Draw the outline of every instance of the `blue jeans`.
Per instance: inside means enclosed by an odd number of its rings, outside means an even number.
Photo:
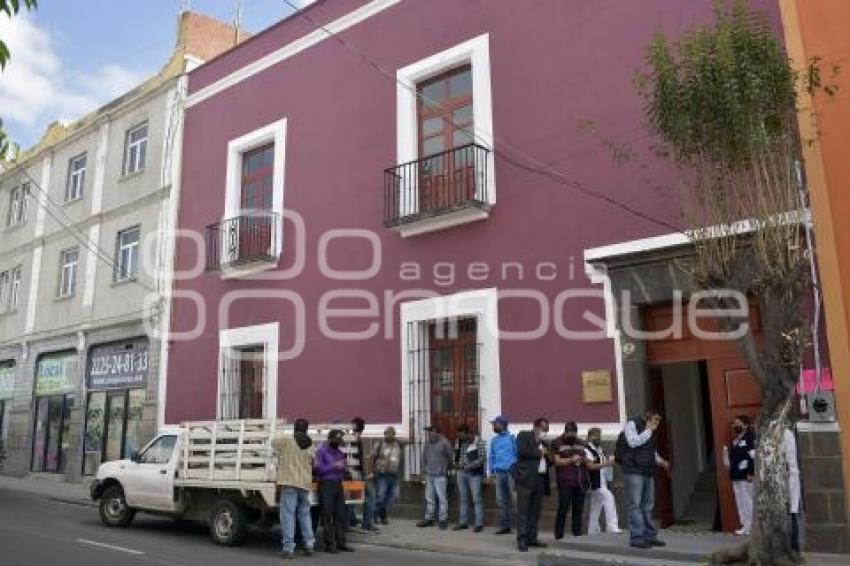
[[[499,525],[503,528],[510,528],[512,523],[513,489],[513,478],[509,471],[504,471],[498,470],[494,472],[497,503],[500,509],[499,518]]]
[[[295,543],[294,539],[296,517],[299,525],[306,548],[312,549],[315,543],[310,510],[309,492],[303,489],[286,486],[281,489],[279,512],[282,537],[282,550],[287,553],[294,553]]]
[[[468,525],[468,515],[470,500],[474,508],[475,520],[474,526],[478,527],[483,525],[484,514],[482,492],[482,484],[483,476],[459,471],[457,475],[457,485],[459,497],[459,525]]]
[[[394,474],[380,473],[376,474],[375,483],[376,493],[375,512],[379,519],[386,520],[389,510],[397,495],[398,480],[398,476]]]
[[[447,481],[447,476],[434,476],[428,475],[426,478],[426,509],[425,520],[434,520],[438,518],[440,522],[446,522],[448,518]]]
[[[375,502],[375,483],[373,479],[369,479],[364,481],[365,488],[362,518],[362,522],[361,527],[366,530],[371,530],[373,526]]]
[[[652,515],[654,504],[654,477],[637,474],[624,474],[624,479],[629,530],[631,543],[645,542],[649,543],[657,540],[657,531],[652,522]]]

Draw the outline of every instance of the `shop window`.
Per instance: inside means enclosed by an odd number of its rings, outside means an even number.
[[[87,385],[89,392],[86,405],[86,423],[83,466],[83,475],[95,474],[99,465],[106,461],[128,459],[142,447],[142,420],[146,395],[144,387],[148,371],[148,342],[142,338],[94,347],[89,352],[87,366]]]
[[[42,355],[36,362],[34,414],[35,412],[31,464],[31,469],[35,472],[65,473],[71,451],[70,436],[71,415],[76,399],[74,392],[77,387],[77,355],[75,351]]]
[[[32,465],[32,472],[42,472],[65,473],[70,453],[69,447],[71,411],[74,406],[75,398],[73,394],[43,396],[36,398],[35,428],[33,444]]]

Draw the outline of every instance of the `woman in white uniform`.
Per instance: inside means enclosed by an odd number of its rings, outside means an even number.
[[[753,479],[755,472],[755,434],[752,429],[751,422],[747,415],[739,415],[733,422],[733,429],[736,435],[724,449],[724,462],[728,468],[734,494],[739,519],[741,526],[734,534],[741,536],[750,536],[753,512]]]
[[[589,429],[587,436],[588,444],[586,449],[589,462],[588,466],[591,481],[590,504],[588,523],[588,535],[601,534],[600,523],[600,516],[603,510],[605,515],[606,533],[617,533],[621,532],[618,526],[618,519],[614,497],[607,485],[609,481],[613,480],[613,469],[614,461],[609,459],[601,447],[601,429],[593,427]]]

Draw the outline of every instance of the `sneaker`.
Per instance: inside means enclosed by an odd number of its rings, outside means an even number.
[[[734,533],[737,536],[749,536],[751,532],[747,529],[742,527],[742,528],[736,530]]]
[[[648,546],[653,547],[666,547],[666,543],[663,541],[657,539],[647,542]]]
[[[465,530],[469,528],[468,525],[464,524],[459,524],[452,529],[454,531],[458,531]]]
[[[611,528],[613,529],[608,529],[606,532],[610,534],[620,534],[624,531],[622,529],[616,528]]]
[[[544,548],[548,546],[547,544],[536,540],[534,541],[528,542],[527,545],[529,547]]]
[[[477,526],[475,526],[473,530],[474,533],[479,533],[483,531],[483,526],[479,525]]]
[[[510,534],[512,530],[508,527],[503,527],[499,529],[493,534],[498,535],[503,535]]]
[[[446,521],[440,521],[439,524],[439,529],[442,530],[446,530],[448,527],[448,522]]]
[[[640,541],[635,541],[637,542],[630,542],[630,546],[636,548],[643,549],[647,549],[651,548],[651,544]]]
[[[416,526],[421,528],[424,527],[430,527],[434,526],[435,522],[433,520],[427,519],[417,523]]]

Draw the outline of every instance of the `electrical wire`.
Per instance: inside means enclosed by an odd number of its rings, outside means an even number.
[[[66,230],[80,243],[90,251],[100,260],[106,264],[115,272],[119,269],[118,265],[114,262],[110,255],[95,242],[73,225],[73,221],[39,184],[20,164],[16,163],[14,171],[26,177],[31,191],[33,187],[42,198],[34,199],[38,205],[42,207],[49,216]],[[130,283],[139,285],[152,293],[158,293],[159,291],[138,279],[130,279]],[[63,221],[50,207],[51,203],[68,222]]]
[[[622,201],[584,186],[580,181],[571,179],[537,159],[523,152],[502,139],[497,139],[493,133],[491,145],[489,138],[482,136],[474,127],[458,126],[448,116],[447,111],[441,118],[455,129],[463,132],[478,140],[485,146],[494,145],[490,149],[495,155],[517,168],[540,176],[567,187],[585,196],[597,199],[642,219],[677,233],[682,233],[682,228],[643,212]],[[445,106],[400,80],[393,74],[342,37],[318,22],[307,13],[303,12],[290,0],[282,0],[295,11],[294,16],[302,17],[312,25],[322,30],[328,37],[333,39],[347,50],[355,55],[368,66],[397,83],[420,100],[431,106],[446,110]],[[501,151],[499,147],[506,147],[520,157],[531,163],[531,165],[522,163]]]

